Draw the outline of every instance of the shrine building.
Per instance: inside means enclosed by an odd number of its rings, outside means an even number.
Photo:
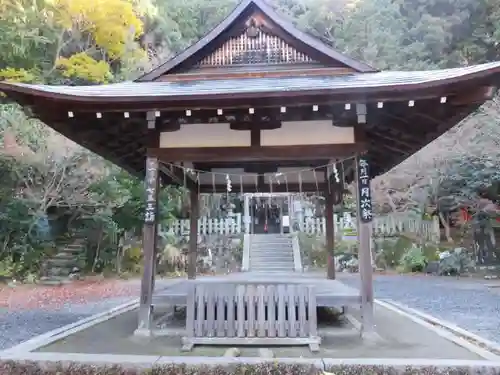
[[[422,71],[380,71],[365,63],[352,59],[297,28],[261,0],[243,0],[226,18],[203,38],[176,56],[134,81],[94,86],[55,86],[0,82],[0,91],[32,113],[37,118],[61,134],[139,177],[146,177],[148,191],[144,235],[145,268],[142,283],[140,328],[148,329],[153,288],[156,235],[158,187],[165,184],[186,186],[191,192],[191,207],[196,213],[199,193],[227,193],[229,178],[232,192],[319,192],[327,197],[327,248],[334,249],[332,204],[339,203],[343,183],[355,181],[356,171],[369,162],[369,174],[361,194],[369,188],[369,179],[388,171],[457,124],[494,96],[500,81],[500,62],[451,69]],[[360,264],[364,262],[362,294],[365,306],[372,305],[371,273],[365,241],[360,250]],[[197,216],[192,214],[189,277],[195,277]],[[334,278],[333,251],[330,256],[328,278]]]

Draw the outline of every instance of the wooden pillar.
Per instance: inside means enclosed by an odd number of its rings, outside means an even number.
[[[145,182],[146,190],[146,202],[143,233],[143,254],[144,268],[141,281],[139,316],[138,328],[135,333],[136,335],[150,336],[152,327],[152,300],[155,272],[156,255],[158,216],[159,171],[159,163],[157,157],[147,157],[146,162],[146,178]]]
[[[198,232],[199,203],[199,196],[197,191],[191,189],[190,194],[190,205],[191,209],[190,218],[190,233],[189,240],[188,263],[188,279],[196,279],[197,261]]]
[[[327,279],[335,279],[335,267],[334,248],[335,244],[334,237],[335,236],[334,217],[333,209],[334,205],[334,196],[333,192],[328,187],[325,193],[325,210],[326,240],[327,262]]]
[[[250,234],[251,217],[250,210],[250,195],[248,194],[244,194],[244,229],[245,227],[244,232],[246,234]]]
[[[359,246],[358,251],[359,265],[359,269],[361,281],[362,319],[362,334],[369,334],[374,332],[373,310],[374,306],[373,281],[373,272],[371,250],[372,224],[372,209],[369,168],[367,159],[360,157],[356,157],[356,176],[357,210],[358,242]]]

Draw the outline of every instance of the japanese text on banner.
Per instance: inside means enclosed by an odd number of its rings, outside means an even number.
[[[371,222],[373,218],[372,205],[370,185],[369,164],[366,159],[360,158],[358,162],[358,199],[359,213],[361,222],[366,223]]]

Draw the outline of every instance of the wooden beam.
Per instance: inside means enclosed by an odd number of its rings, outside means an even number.
[[[399,145],[405,148],[411,149],[415,146],[414,143],[407,142],[403,140],[400,139],[400,137],[395,137],[388,134],[382,133],[374,130],[378,128],[377,126],[377,128],[373,128],[369,130],[368,137],[372,135],[376,137],[397,145]]]
[[[283,121],[302,121],[323,120],[332,121],[335,115],[344,114],[344,116],[355,118],[355,111],[345,111],[343,106],[338,105],[335,107],[330,104],[316,105],[318,106],[308,105],[260,107],[253,108],[254,112],[249,114],[249,106],[232,108],[204,109],[191,110],[188,117],[185,110],[180,110],[176,109],[172,110],[160,111],[160,115],[156,120],[158,129],[162,131],[171,131],[179,128],[179,124],[206,124],[229,123],[232,130],[240,130],[265,129],[267,130],[280,128]],[[285,107],[285,112],[281,112],[282,107]]]
[[[363,335],[372,335],[375,329],[373,314],[374,306],[373,283],[373,274],[371,250],[371,244],[372,234],[371,230],[372,222],[363,222],[361,218],[362,214],[362,206],[361,201],[362,197],[360,193],[360,182],[361,178],[359,156],[356,159],[356,177],[355,181],[356,185],[357,215],[358,248],[359,270],[361,281],[361,286],[360,290],[361,294],[362,330]],[[369,182],[370,175],[369,170],[366,174]]]
[[[265,170],[269,169],[271,172],[275,172],[280,168],[312,169],[321,167],[333,163],[326,159],[319,159],[315,160],[299,160],[295,161],[291,160],[278,160],[270,162],[206,162],[208,163],[198,162],[193,163],[193,168],[202,171],[209,172],[215,169],[243,169],[249,173],[259,173],[260,170]]]
[[[362,153],[367,151],[367,145],[362,143],[355,144],[333,144],[311,145],[285,146],[245,147],[195,148],[152,148],[147,151],[148,155],[157,157],[163,161],[189,161],[193,162],[242,161],[262,161],[285,160],[329,159],[335,157],[343,158],[352,156],[358,153]]]
[[[188,279],[195,279],[196,277],[197,264],[198,228],[199,206],[199,196],[197,190],[190,190],[190,229],[188,259]]]
[[[183,169],[174,166],[170,164],[168,165],[162,164],[160,168],[161,172],[170,178],[174,184],[181,186],[185,186],[187,188],[192,191],[198,191],[198,186],[196,182],[189,175],[185,175],[185,173]]]
[[[497,86],[483,86],[481,87],[475,87],[460,94],[451,99],[451,104],[457,106],[479,103],[483,103],[486,101],[493,99],[497,91]]]
[[[290,184],[291,183],[286,184],[282,181],[280,184],[274,183],[271,185],[262,183],[254,184],[249,184],[239,185],[236,180],[232,182],[232,192],[237,193],[268,193],[307,192],[315,193],[314,192],[322,193],[325,189],[326,185],[323,181],[317,184],[313,183],[304,183],[300,185],[296,183]],[[218,184],[216,185],[200,185],[199,192],[208,194],[217,193],[227,193],[227,184]]]
[[[138,327],[134,334],[141,336],[151,336],[152,332],[152,299],[155,270],[158,219],[159,170],[159,163],[157,158],[149,156],[146,160],[146,202],[143,235],[143,251],[144,267],[141,282],[139,317]]]
[[[334,237],[334,214],[333,210],[334,202],[334,194],[333,187],[330,186],[330,188],[327,187],[324,192],[326,198],[325,203],[326,207],[325,208],[326,241],[327,263],[327,279],[331,280],[335,279],[335,269],[334,248],[335,244]]]
[[[294,77],[298,75],[317,76],[321,76],[326,75],[331,76],[351,74],[355,71],[349,68],[305,68],[297,69],[289,68],[284,70],[268,71],[262,71],[232,72],[225,69],[205,67],[204,66],[203,71],[187,73],[171,74],[161,76],[158,81],[178,82],[189,81],[196,81],[201,79],[205,80],[210,79],[226,79],[249,78],[261,78],[265,77],[269,78]]]

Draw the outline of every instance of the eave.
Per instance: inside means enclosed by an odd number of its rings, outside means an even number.
[[[423,72],[382,72],[353,75],[279,78],[282,86],[277,86],[275,78],[248,78],[235,80],[214,80],[199,82],[131,82],[114,85],[75,87],[32,85],[0,82],[0,90],[22,105],[31,107],[35,116],[67,137],[138,176],[143,175],[145,157],[151,146],[151,134],[146,125],[146,111],[160,111],[163,119],[181,118],[188,110],[193,113],[189,121],[216,116],[219,108],[225,113],[248,114],[249,107],[253,107],[256,114],[280,112],[280,106],[289,106],[286,116],[294,116],[298,113],[311,112],[313,105],[327,111],[334,107],[342,112],[346,103],[351,103],[351,114],[355,114],[355,103],[366,103],[368,108],[367,124],[360,124],[365,136],[366,151],[374,166],[373,170],[376,175],[384,173],[448,130],[493,96],[500,80],[500,62],[462,68]],[[183,178],[178,174],[164,178],[167,183],[182,183]],[[278,161],[267,160],[268,166],[279,165]],[[444,96],[446,104],[439,104]],[[416,102],[411,108],[409,102]],[[318,160],[318,165],[326,161]]]
[[[257,78],[220,79],[172,82],[132,82],[95,86],[55,86],[0,82],[0,89],[21,104],[31,104],[38,100],[47,99],[51,101],[64,102],[67,106],[90,105],[89,109],[95,109],[94,105],[102,105],[110,110],[122,110],[124,105],[128,105],[130,110],[173,108],[187,108],[191,105],[197,108],[217,108],[223,102],[230,106],[244,106],[272,100],[273,105],[281,100],[286,102],[290,97],[298,98],[329,97],[331,102],[390,100],[406,100],[411,97],[415,99],[448,94],[451,90],[459,90],[480,85],[496,85],[500,78],[500,61],[467,67],[439,70],[402,72],[394,71],[328,76],[265,77]]]

